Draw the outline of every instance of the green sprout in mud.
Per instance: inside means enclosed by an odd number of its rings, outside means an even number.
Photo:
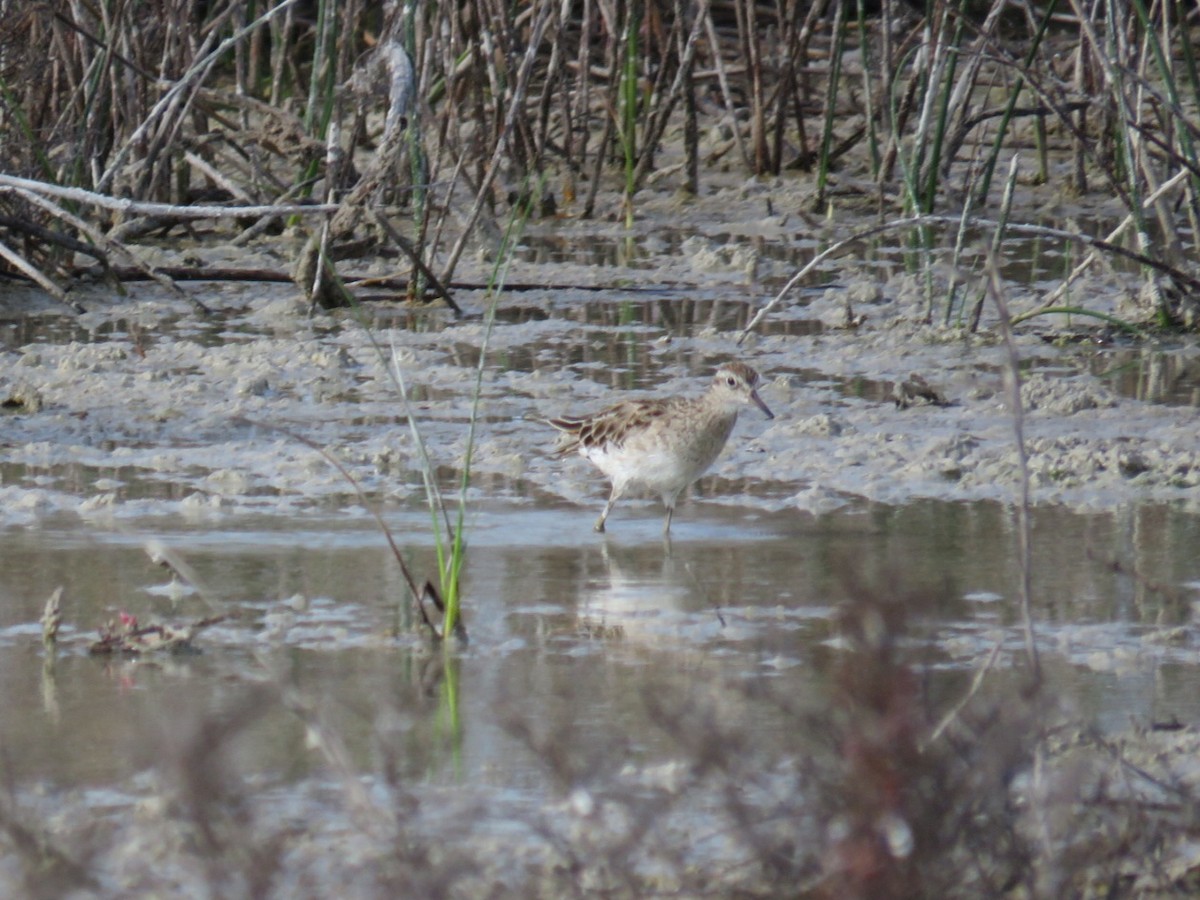
[[[392,347],[393,359],[392,371],[403,402],[414,445],[418,453],[421,472],[431,517],[431,529],[434,536],[439,578],[438,596],[443,606],[443,620],[440,632],[442,637],[455,633],[461,619],[460,610],[459,582],[465,550],[462,506],[466,503],[461,501],[457,526],[452,526],[436,477],[436,471],[417,422],[396,348]],[[469,462],[471,449],[468,445],[464,470],[464,486],[469,476]],[[439,516],[445,523],[444,531]]]
[[[466,523],[467,503],[483,388],[483,381],[491,335],[494,329],[496,305],[502,292],[507,269],[529,213],[531,204],[515,204],[488,285],[490,300],[485,311],[484,328],[474,379],[468,428],[459,483],[459,494],[453,522],[436,481],[435,470],[411,404],[401,366],[394,346],[392,370],[404,404],[406,415],[421,464],[421,472],[431,516],[439,576],[439,594],[444,606],[441,635],[457,634],[461,616],[461,578],[466,555]],[[538,182],[538,192],[544,188],[544,183]]]

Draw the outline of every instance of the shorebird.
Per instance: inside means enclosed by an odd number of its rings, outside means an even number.
[[[771,419],[775,417],[756,391],[759,375],[752,367],[735,360],[718,368],[706,393],[698,397],[626,400],[587,416],[550,418],[549,424],[561,432],[556,450],[561,457],[576,451],[600,469],[611,480],[611,493],[593,530],[601,533],[615,503],[631,486],[660,493],[666,509],[663,533],[669,533],[676,502],[681,492],[708,470],[720,453],[732,431],[742,405],[753,402]]]

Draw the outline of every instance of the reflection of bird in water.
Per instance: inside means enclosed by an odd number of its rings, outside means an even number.
[[[708,605],[707,592],[694,576],[690,565],[651,547],[614,548],[605,542],[601,550],[607,577],[600,575],[580,593],[579,624],[584,635],[601,638],[621,638],[645,645],[657,645],[671,649],[685,649],[690,643],[699,646],[713,640],[732,637],[726,629],[726,619],[718,607]]]
[[[592,414],[578,417],[563,416],[548,422],[562,433],[557,449],[561,455],[577,451],[608,476],[612,484],[610,496],[594,528],[604,532],[606,520],[615,503],[631,486],[661,493],[666,510],[664,534],[670,530],[675,504],[681,492],[706,472],[719,455],[733,429],[742,405],[753,402],[770,418],[775,418],[755,389],[760,377],[754,369],[736,360],[719,367],[706,394],[692,398],[626,400]]]
[[[675,619],[682,610],[687,597],[687,587],[672,581],[667,559],[659,551],[656,562],[650,561],[653,571],[634,557],[637,550],[621,553],[633,568],[622,566],[606,541],[601,547],[605,570],[581,593],[579,609],[581,630],[589,636],[604,638],[634,636],[648,628],[662,628],[665,620]]]

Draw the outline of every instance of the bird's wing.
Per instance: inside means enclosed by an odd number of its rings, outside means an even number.
[[[622,446],[630,435],[643,429],[666,412],[666,404],[658,400],[647,399],[624,401],[592,414],[579,417],[561,417],[549,420],[550,424],[563,433],[557,448],[559,453],[564,455],[582,447],[586,449],[606,447],[617,448]]]

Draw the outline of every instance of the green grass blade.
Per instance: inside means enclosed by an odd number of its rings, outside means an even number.
[[[976,202],[982,204],[986,203],[995,169],[1008,132],[1009,125],[1025,83],[1025,79],[1018,74],[999,124],[991,152],[988,157],[976,191]],[[1024,60],[1024,68],[1029,69],[1033,67],[1056,8],[1056,0],[1052,0],[1047,4],[1042,18]]]

